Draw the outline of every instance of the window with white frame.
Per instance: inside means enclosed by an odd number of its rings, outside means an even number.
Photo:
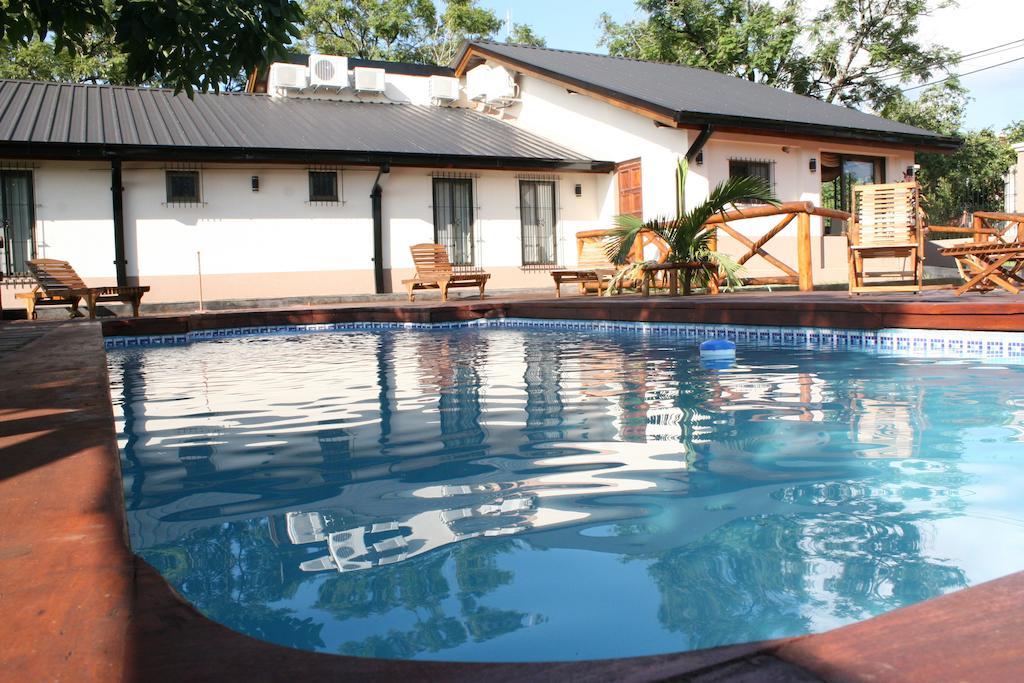
[[[520,196],[520,208],[522,247],[522,262],[524,266],[556,265],[556,185],[554,181],[540,180],[519,180]]]

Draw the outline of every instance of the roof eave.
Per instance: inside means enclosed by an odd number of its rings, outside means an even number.
[[[324,163],[375,166],[386,163],[392,166],[459,168],[474,169],[551,170],[605,173],[614,169],[614,162],[585,159],[499,156],[454,155],[450,154],[371,152],[336,150],[306,150],[267,148],[183,147],[138,145],[114,145],[79,143],[4,142],[0,144],[0,157],[21,159],[62,160],[182,161],[220,163],[265,163],[316,164]]]
[[[918,151],[953,152],[963,146],[963,140],[958,137],[904,133],[867,129],[846,128],[779,120],[713,115],[691,112],[677,112],[676,125],[697,127],[712,124],[721,132],[748,132],[754,134],[779,134],[853,142],[870,143],[913,148]]]
[[[920,151],[952,152],[960,148],[963,142],[960,138],[906,134],[874,130],[843,128],[786,121],[679,111],[624,94],[620,92],[578,79],[495,52],[483,45],[466,42],[453,64],[457,76],[464,74],[468,62],[474,52],[524,71],[530,72],[563,85],[619,102],[625,108],[663,123],[679,126],[701,126],[709,124],[719,126],[735,126],[751,133],[787,133],[846,141],[877,143],[915,148]]]

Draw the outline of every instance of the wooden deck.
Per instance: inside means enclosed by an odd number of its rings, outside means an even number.
[[[642,297],[638,296],[538,298],[534,296],[491,298],[453,298],[444,304],[435,298],[414,303],[392,302],[264,309],[245,309],[195,314],[173,314],[103,320],[104,335],[172,334],[193,330],[268,325],[363,321],[441,322],[488,317],[520,317],[663,322],[697,322],[729,324],[838,327],[864,329],[902,328],[1024,331],[1024,298],[996,292],[957,297],[949,290],[932,290],[918,294],[898,293],[851,296],[844,292],[765,292],[677,297],[662,296]]]
[[[667,680],[822,680],[851,681],[1018,680],[1024,675],[1024,572],[820,635],[665,656],[554,664],[464,664],[382,661],[302,652],[254,640],[207,620],[175,594],[158,573],[130,552],[127,542],[118,458],[100,324],[84,320],[61,323],[0,323],[0,521],[0,639],[0,667],[4,680],[255,681],[310,678],[389,680]],[[568,298],[557,301],[504,300],[250,311],[103,321],[102,329],[109,334],[141,334],[217,327],[343,320],[450,320],[499,314],[636,320],[709,320],[732,323],[811,324],[834,326],[913,326],[1024,330],[1024,302],[998,295],[955,298],[943,293],[849,298],[844,294],[815,293],[676,298]]]

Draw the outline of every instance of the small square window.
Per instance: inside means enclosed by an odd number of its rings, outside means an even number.
[[[309,171],[309,201],[314,202],[338,202],[338,183],[336,171]]]
[[[171,204],[201,204],[199,171],[166,171],[166,203]]]
[[[770,190],[774,192],[773,161],[753,160],[729,159],[729,175],[730,179],[740,177],[750,177],[762,179]],[[741,203],[757,203],[755,200],[749,199]]]

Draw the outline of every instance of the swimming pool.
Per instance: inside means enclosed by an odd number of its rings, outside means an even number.
[[[1024,381],[1024,365],[991,359],[922,358],[837,348],[764,348],[741,340],[736,364],[722,369],[701,364],[693,339],[620,330],[487,328],[389,329],[230,338],[179,346],[108,350],[132,546],[205,615],[246,634],[298,648],[363,656],[480,661],[587,659],[661,653],[822,631],[1024,568]]]

